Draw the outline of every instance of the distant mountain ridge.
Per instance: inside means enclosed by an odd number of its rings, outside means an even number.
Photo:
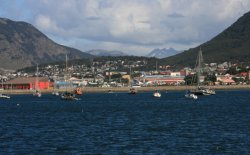
[[[144,56],[149,57],[164,58],[175,55],[176,54],[180,53],[180,52],[172,48],[168,48],[168,49],[165,48],[161,49],[157,48],[155,49],[146,55]]]
[[[202,44],[196,47],[183,52],[174,56],[173,56],[163,59],[163,61],[170,65],[175,66],[183,67],[185,66],[194,67],[195,61],[200,47],[202,49],[203,53],[204,62],[209,63],[213,62],[218,63],[219,63],[227,61],[238,63],[237,62],[241,63],[244,62],[250,62],[250,12],[248,12],[241,17],[234,23],[229,27],[226,29],[221,33],[209,41]]]
[[[126,56],[127,54],[121,51],[110,51],[98,49],[94,49],[96,50],[92,50],[86,51],[86,53],[96,56]]]
[[[10,69],[14,69],[14,70],[30,66],[37,64],[64,60],[67,52],[69,59],[88,58],[93,57],[91,54],[84,53],[79,50],[61,45],[56,43],[50,39],[29,23],[23,22],[18,22],[14,21],[4,18],[0,18],[0,68]]]

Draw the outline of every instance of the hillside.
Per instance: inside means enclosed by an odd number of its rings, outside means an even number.
[[[180,67],[187,66],[194,67],[195,61],[196,58],[199,50],[199,48],[201,48],[203,52],[204,61],[207,63],[215,62],[218,63],[228,61],[237,63],[238,62],[250,62],[250,12],[248,12],[240,18],[233,24],[221,33],[209,41],[195,48],[190,49],[174,56],[169,57],[161,60],[168,64],[176,67]]]
[[[39,64],[63,60],[65,59],[65,54],[68,53],[69,59],[88,58],[93,57],[92,55],[82,52],[76,49],[60,45],[54,42],[30,24],[23,22],[17,22],[9,20],[10,19],[0,18],[0,68],[9,69],[18,69],[34,65],[37,63]]]

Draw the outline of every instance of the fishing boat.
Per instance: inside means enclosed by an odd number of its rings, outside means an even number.
[[[204,64],[203,62],[203,58],[201,48],[199,49],[201,50],[199,50],[196,62],[196,67],[197,79],[197,83],[195,89],[194,89],[190,91],[192,94],[199,95],[212,95],[216,94],[214,90],[211,89],[201,85],[200,77],[203,69],[202,66]],[[194,77],[192,80],[193,84],[194,82]]]

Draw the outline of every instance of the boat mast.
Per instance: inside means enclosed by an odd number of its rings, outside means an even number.
[[[37,63],[36,72],[36,79],[35,86],[35,90],[36,90],[40,89],[37,87],[39,87],[38,76],[38,65]]]
[[[158,71],[158,63],[157,65],[158,61],[156,59],[156,74]]]
[[[67,83],[68,73],[67,60],[68,58],[66,53],[65,62],[65,79],[66,89],[66,93],[67,91]]]
[[[132,82],[131,69],[131,64],[130,67],[130,74],[129,72],[130,76],[130,87],[132,87]]]
[[[202,68],[201,70],[201,65],[203,61],[202,52],[201,47],[198,53],[198,55],[197,62],[198,60],[197,65],[197,69],[196,67],[197,71],[197,89],[200,85],[200,80],[201,72]]]
[[[2,80],[2,89],[4,89],[3,86],[3,76],[1,80]]]

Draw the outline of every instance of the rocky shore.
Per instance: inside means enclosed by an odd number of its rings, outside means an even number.
[[[183,91],[187,89],[191,89],[194,87],[192,86],[160,86],[156,87],[142,87],[134,88],[139,92],[145,92],[157,90],[162,91]],[[129,91],[129,87],[111,87],[107,88],[91,87],[85,87],[81,90],[83,90],[83,93],[93,93],[97,92],[101,93],[112,92],[127,92]],[[209,87],[212,89],[219,90],[236,90],[249,89],[250,91],[250,85],[220,85],[218,86],[213,86]],[[31,94],[34,92],[31,90],[2,90],[0,93],[13,94]],[[42,93],[52,93],[53,89],[49,89],[47,90],[42,90]],[[64,89],[60,89],[59,92],[61,92],[65,91]],[[73,89],[71,90],[68,89],[68,91],[73,91]]]

